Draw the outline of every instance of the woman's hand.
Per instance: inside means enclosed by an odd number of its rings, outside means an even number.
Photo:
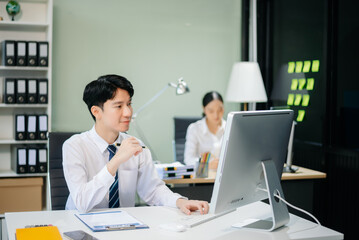
[[[219,161],[219,159],[217,158],[214,159],[209,162],[209,169],[217,170],[218,165]]]

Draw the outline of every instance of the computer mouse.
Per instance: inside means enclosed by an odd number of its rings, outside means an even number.
[[[186,226],[185,225],[173,222],[171,223],[164,223],[159,225],[160,228],[165,230],[179,232],[183,232],[187,230]]]

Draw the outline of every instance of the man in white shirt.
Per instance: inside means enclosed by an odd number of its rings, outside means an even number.
[[[98,78],[87,85],[84,91],[83,98],[95,122],[91,130],[73,136],[63,144],[63,164],[65,177],[70,193],[66,205],[66,209],[76,209],[83,213],[96,208],[121,207],[131,207],[135,205],[135,192],[149,205],[162,205],[176,207],[188,215],[193,211],[198,210],[203,214],[208,213],[209,205],[206,201],[189,200],[171,191],[158,176],[154,167],[149,150],[142,148],[143,144],[135,138],[125,133],[129,128],[132,115],[132,109],[131,102],[134,91],[132,85],[126,78],[116,75],[107,75]],[[119,144],[118,148],[114,147]]]

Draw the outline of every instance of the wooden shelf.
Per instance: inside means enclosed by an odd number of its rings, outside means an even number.
[[[0,144],[47,144],[47,140],[27,140],[21,141],[10,139],[6,140],[8,139],[2,139],[4,140],[0,140]]]
[[[48,71],[48,67],[36,67],[20,66],[0,66],[0,71],[1,73],[6,72],[23,71],[44,71],[44,72]]]
[[[49,24],[45,23],[32,22],[28,22],[10,21],[0,21],[0,30],[22,31],[46,31],[49,26]]]
[[[48,108],[48,104],[8,104],[0,103],[0,108]]]
[[[37,177],[41,176],[42,177],[47,176],[47,173],[32,173],[18,174],[15,172],[11,170],[0,170],[0,178],[4,178],[8,177],[11,178],[28,177]]]

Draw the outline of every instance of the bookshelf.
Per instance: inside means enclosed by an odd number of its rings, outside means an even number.
[[[48,42],[48,67],[12,66],[5,66],[1,62],[0,67],[0,161],[0,180],[6,178],[41,177],[44,179],[42,203],[44,209],[48,209],[50,205],[48,195],[48,173],[33,173],[17,174],[11,167],[11,163],[14,158],[14,148],[32,146],[47,146],[47,140],[31,140],[21,141],[15,140],[15,115],[20,114],[46,114],[48,117],[47,129],[51,131],[51,112],[52,60],[52,54],[53,0],[17,0],[21,8],[20,13],[15,17],[15,21],[11,21],[11,17],[7,14],[6,9],[7,0],[0,0],[0,16],[4,18],[0,23],[0,42],[7,40]],[[44,79],[48,80],[47,90],[48,98],[47,103],[43,104],[8,104],[4,102],[5,78]],[[4,214],[0,214],[1,219]]]

